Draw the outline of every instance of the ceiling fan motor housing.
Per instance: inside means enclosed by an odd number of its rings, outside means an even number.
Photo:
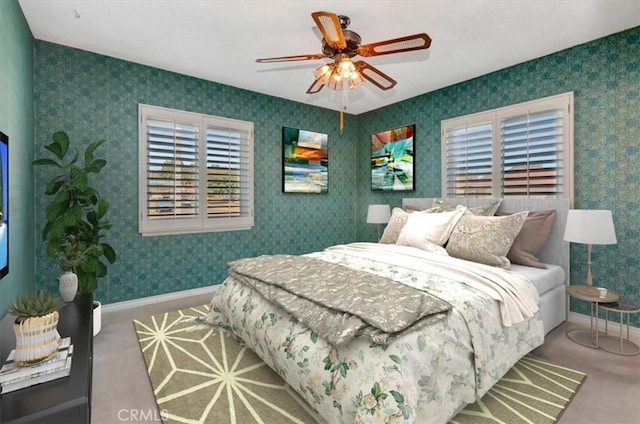
[[[323,54],[327,57],[335,58],[338,54],[342,54],[346,55],[351,58],[357,55],[358,48],[361,44],[361,37],[356,33],[352,31],[348,30],[343,30],[343,34],[346,44],[346,48],[342,49],[336,48],[329,45],[323,37],[322,42],[322,50]]]

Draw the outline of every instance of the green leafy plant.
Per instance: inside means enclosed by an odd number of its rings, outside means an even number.
[[[100,246],[86,241],[76,236],[76,233],[71,233],[62,239],[59,248],[56,252],[56,262],[59,268],[64,271],[70,271],[77,274],[80,266],[88,256],[100,254]]]
[[[95,157],[95,151],[105,140],[101,140],[90,143],[84,151],[84,165],[80,164],[80,154],[77,148],[71,149],[68,135],[63,130],[53,134],[53,142],[44,147],[56,157],[34,160],[33,165],[52,167],[57,172],[47,183],[46,194],[52,198],[46,209],[46,223],[42,233],[43,240],[48,240],[47,255],[55,259],[60,269],[72,271],[78,275],[78,292],[83,293],[93,292],[97,287],[97,280],[107,274],[107,267],[104,260],[114,264],[117,255],[111,245],[103,241],[107,231],[111,228],[111,223],[105,218],[110,205],[89,182],[90,174],[99,174],[106,164],[106,160]]]
[[[57,296],[50,293],[45,293],[40,289],[17,298],[15,303],[10,304],[8,311],[12,314],[19,318],[23,318],[43,316],[58,310],[64,305],[64,302]]]

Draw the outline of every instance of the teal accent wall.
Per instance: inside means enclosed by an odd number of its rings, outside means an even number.
[[[107,238],[118,254],[117,262],[109,267],[108,275],[99,281],[96,297],[109,303],[217,284],[224,280],[228,261],[242,257],[278,253],[304,253],[324,248],[330,245],[353,241],[356,191],[353,166],[356,160],[356,117],[347,115],[343,135],[339,130],[339,113],[169,72],[46,42],[36,41],[35,85],[36,89],[36,156],[42,157],[53,133],[58,130],[66,130],[72,141],[84,145],[99,139],[107,140],[97,152],[109,162],[94,184],[112,205],[108,216],[114,225]],[[138,232],[138,103],[148,104],[255,122],[255,228],[247,231],[172,236],[142,237]],[[282,194],[282,125],[326,133],[329,138],[329,192],[325,194]],[[47,170],[39,167],[36,171],[37,272],[45,286],[54,288],[61,273],[45,253],[45,245],[39,237],[45,220]]]
[[[616,291],[622,297],[640,302],[640,184],[640,159],[640,27],[617,34],[518,65],[358,116],[358,149],[357,178],[358,184],[357,239],[375,241],[375,226],[365,224],[367,205],[371,203],[385,203],[400,207],[402,197],[425,197],[440,196],[441,168],[440,122],[445,119],[571,91],[574,91],[575,121],[575,209],[612,209],[619,244],[607,246],[594,246],[592,255],[594,284]],[[378,194],[370,191],[369,161],[370,133],[416,122],[416,193],[395,194],[391,193]],[[574,284],[584,282],[586,275],[586,251],[584,245],[571,245],[571,277]],[[575,302],[571,309],[587,314],[586,302]],[[640,326],[640,316],[633,317],[636,326]]]
[[[0,281],[0,318],[4,316],[9,305],[19,296],[33,289],[36,283],[35,263],[34,220],[34,175],[30,164],[33,157],[34,119],[33,96],[34,42],[17,0],[0,1],[0,130],[9,136],[9,274]]]
[[[53,132],[62,128],[83,145],[102,137],[108,142],[101,148],[109,163],[96,185],[112,203],[111,218],[115,226],[108,237],[120,257],[100,284],[97,296],[107,303],[221,283],[226,275],[226,262],[238,257],[274,253],[304,253],[334,244],[376,239],[376,226],[364,223],[368,203],[386,203],[399,207],[402,196],[440,196],[440,121],[445,119],[570,91],[575,93],[575,207],[612,209],[618,236],[618,245],[593,247],[594,281],[640,303],[640,283],[635,276],[640,274],[640,218],[640,180],[634,166],[640,160],[640,28],[623,32],[357,116],[347,116],[344,134],[338,132],[338,113],[36,40],[36,131],[35,152],[40,157]],[[252,231],[142,238],[137,231],[137,103],[145,103],[255,122],[256,192],[256,226]],[[292,126],[330,134],[330,186],[328,195],[294,195],[281,193],[281,126]],[[416,123],[416,192],[372,193],[369,185],[370,133],[412,123]],[[35,209],[37,274],[45,286],[54,285],[59,273],[44,253],[44,245],[39,239],[46,201],[42,197],[47,176],[44,170],[37,170],[35,183],[37,198]],[[572,274],[577,282],[586,274],[586,256],[583,246],[572,246]],[[571,307],[581,313],[588,311],[578,302]],[[634,317],[636,327],[640,324],[640,317]]]

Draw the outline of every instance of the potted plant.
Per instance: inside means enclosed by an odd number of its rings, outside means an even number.
[[[89,255],[95,255],[99,254],[99,247],[92,243],[87,242],[72,232],[64,237],[61,241],[58,249],[55,253],[56,264],[64,273],[59,279],[59,289],[62,300],[66,302],[73,301],[78,291],[78,277],[77,275],[79,267]]]
[[[44,147],[55,157],[34,160],[33,165],[51,167],[56,171],[47,184],[46,194],[52,198],[46,208],[46,223],[42,233],[43,240],[48,240],[46,252],[48,256],[54,258],[61,269],[66,271],[71,270],[78,276],[78,293],[93,293],[97,287],[97,280],[107,274],[107,267],[105,261],[112,264],[116,259],[116,254],[112,246],[104,241],[107,232],[111,227],[111,223],[105,218],[109,208],[109,202],[101,196],[97,189],[90,185],[91,174],[99,174],[106,164],[106,160],[95,157],[95,151],[105,140],[101,140],[90,143],[81,155],[77,148],[71,149],[68,135],[63,130],[53,134],[53,142]],[[94,305],[94,335],[100,330],[100,316]],[[81,164],[80,156],[85,160]]]
[[[58,310],[63,305],[63,301],[55,295],[38,290],[18,298],[15,303],[11,304],[8,310],[11,314],[16,316],[13,326],[16,338],[16,347],[14,362],[20,366],[33,364],[47,359],[57,352],[58,344],[60,338],[57,328],[59,317]]]

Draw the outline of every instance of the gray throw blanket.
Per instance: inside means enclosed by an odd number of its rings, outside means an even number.
[[[444,313],[452,308],[450,304],[428,293],[373,274],[309,257],[286,255],[271,255],[237,260],[229,263],[229,275],[236,280],[254,289],[266,298],[279,306],[333,345],[341,345],[362,334],[368,334],[372,341],[387,345],[393,337],[444,317]]]

